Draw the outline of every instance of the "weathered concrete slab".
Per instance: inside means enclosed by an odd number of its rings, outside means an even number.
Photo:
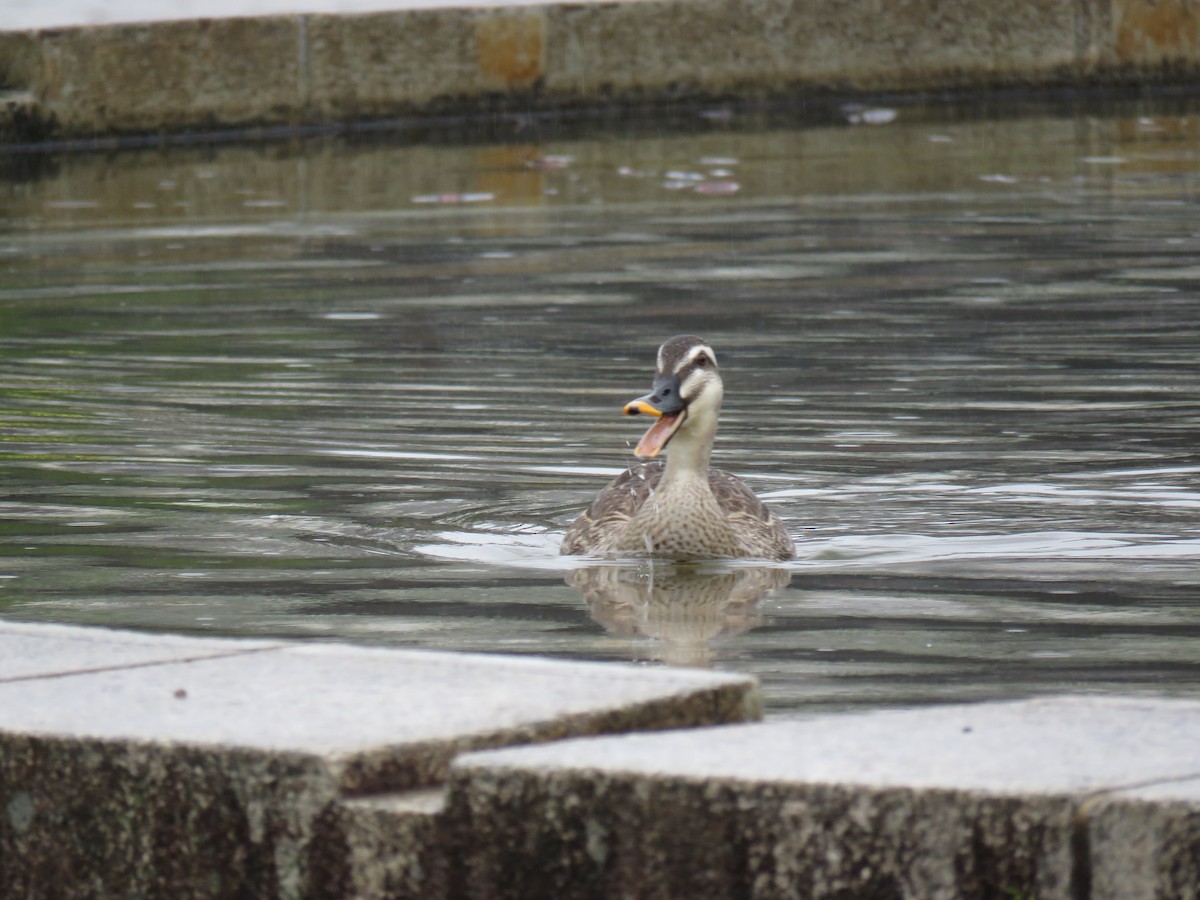
[[[344,803],[357,794],[406,790],[439,782],[453,756],[462,749],[622,730],[744,720],[759,715],[760,699],[752,679],[699,672],[324,645],[277,644],[253,647],[228,641],[229,655],[215,655],[220,642],[170,638],[160,659],[130,636],[107,633],[113,664],[97,671],[85,655],[79,674],[65,674],[61,659],[37,677],[31,666],[7,665],[27,677],[0,682],[0,896],[42,896],[57,890],[95,896],[298,896],[344,880],[353,839],[416,848],[409,866],[394,864],[378,878],[435,878],[439,868],[421,854],[433,852],[438,816],[420,805],[398,814],[396,806],[362,808]],[[91,634],[83,629],[54,628],[51,643],[66,644],[74,631]]]
[[[214,640],[54,625],[0,622],[0,682],[64,675],[170,662],[180,662],[250,653],[281,646],[278,642],[243,640]]]
[[[624,729],[678,727],[702,722],[742,721],[758,715],[748,679],[702,672],[680,672],[520,658],[386,650],[336,645],[280,645],[269,651],[88,673],[64,680],[28,680],[0,684],[0,729],[10,734],[57,735],[70,739],[243,749],[315,756],[343,790],[357,792],[407,788],[439,782],[452,755],[469,746],[494,746]]]
[[[320,866],[321,880],[316,886],[318,895],[332,897],[389,897],[437,898],[447,895],[449,866],[453,864],[446,851],[451,841],[444,822],[444,789],[434,788],[423,790],[338,800],[323,818],[318,851],[327,857]]]
[[[1145,784],[1099,796],[1084,807],[1087,826],[1086,843],[1089,862],[1090,900],[1156,900],[1161,897],[1176,900],[1195,900],[1200,897],[1200,777],[1182,780]]]
[[[459,852],[466,865],[452,873],[454,891],[474,897],[728,896],[759,897],[905,897],[938,898],[1030,896],[1074,900],[1107,861],[1100,859],[1117,840],[1098,830],[1088,854],[1086,803],[1100,792],[1200,776],[1200,703],[1164,700],[1067,698],[1014,703],[837,716],[673,734],[595,739],[461,757],[451,775],[447,818],[457,833],[471,836]],[[1175,832],[1162,831],[1144,814],[1142,828],[1182,854],[1196,835],[1194,808],[1186,803],[1170,813]],[[1119,896],[1177,896],[1147,888],[1146,877]],[[1112,827],[1134,828],[1116,811]],[[1161,867],[1164,852],[1141,866]]]
[[[271,0],[218,8],[205,19],[189,18],[191,7],[165,5],[141,14],[160,21],[128,21],[129,16],[94,27],[88,6],[72,14],[69,0],[56,0],[0,22],[0,141],[120,132],[308,123],[443,112],[480,113],[507,105],[515,110],[735,97],[748,98],[815,92],[971,90],[1001,86],[1090,85],[1103,81],[1178,82],[1200,78],[1200,5],[1144,0],[1034,0],[1002,7],[986,2],[841,3],[834,0],[619,0],[559,3],[494,0],[465,5],[436,0],[398,0],[389,9],[376,0],[308,0],[284,12]]]

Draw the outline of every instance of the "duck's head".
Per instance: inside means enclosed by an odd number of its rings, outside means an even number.
[[[623,411],[626,415],[648,414],[658,419],[644,435],[634,451],[637,457],[647,459],[656,457],[676,434],[693,434],[705,437],[710,441],[715,433],[718,413],[723,395],[723,387],[713,350],[703,339],[688,334],[669,338],[658,350],[656,372],[651,392],[626,404]]]

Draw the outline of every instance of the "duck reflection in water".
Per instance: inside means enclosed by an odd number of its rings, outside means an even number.
[[[782,568],[762,566],[732,566],[722,569],[691,564],[647,561],[639,565],[600,565],[573,570],[567,577],[567,583],[579,590],[589,605],[592,617],[612,634],[647,637],[657,640],[654,656],[670,665],[704,667],[712,664],[714,653],[711,642],[720,636],[743,633],[762,623],[757,601],[790,582],[790,572]]]
[[[661,344],[651,393],[626,403],[624,413],[650,415],[656,419],[634,450],[641,461],[610,483],[568,529],[560,547],[563,554],[650,558],[639,566],[603,565],[573,570],[566,581],[582,592],[595,619],[613,633],[645,636],[661,640],[661,658],[670,664],[700,666],[712,663],[711,640],[720,635],[741,633],[759,624],[758,599],[790,582],[790,572],[774,567],[689,562],[697,560],[750,559],[781,561],[793,558],[794,544],[783,522],[737,477],[709,465],[724,389],[713,348],[699,336],[679,335]],[[671,444],[665,466],[655,458]]]

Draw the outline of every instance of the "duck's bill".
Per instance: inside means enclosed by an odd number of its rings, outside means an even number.
[[[656,457],[666,446],[686,418],[686,410],[682,409],[676,412],[668,413],[651,405],[643,400],[635,400],[626,405],[624,412],[628,415],[645,414],[655,416],[657,420],[645,433],[634,450],[635,455],[642,459],[651,459]]]

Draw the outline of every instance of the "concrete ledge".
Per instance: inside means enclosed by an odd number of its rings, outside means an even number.
[[[703,897],[1140,898],[1196,898],[1200,882],[1200,701],[1126,698],[1074,698],[825,716],[754,725],[761,701],[752,679],[701,672],[262,641],[227,641],[0,623],[0,896],[175,896],[492,898]],[[722,726],[603,737],[605,732],[717,724]]]
[[[1089,85],[1104,81],[1177,82],[1200,78],[1200,6],[1183,0],[1037,0],[999,6],[985,2],[844,3],[833,0],[654,0],[447,7],[406,3],[394,11],[346,15],[325,14],[317,1],[312,13],[0,31],[0,91],[22,100],[0,104],[0,140],[253,126],[293,125],[444,112],[477,113],[505,107],[520,110],[736,97],[744,99],[818,92],[912,92],[980,89],[1000,86]]]
[[[1091,862],[1089,883],[1092,900],[1119,900],[1143,898],[1178,898],[1192,900],[1200,896],[1200,779],[1192,779],[1146,784],[1098,796],[1085,807],[1089,858]]]
[[[279,642],[244,640],[235,641],[100,630],[58,625],[0,622],[0,684],[12,682],[132,668],[163,663],[180,663],[252,653],[285,646]]]
[[[673,734],[603,738],[465,756],[454,765],[446,816],[455,834],[467,835],[450,893],[470,897],[922,897],[1152,898],[1197,896],[1200,852],[1200,702],[1163,700],[1064,698],[1026,702],[837,716]]]
[[[297,896],[318,893],[321,885],[356,882],[405,885],[414,897],[436,889],[444,867],[437,799],[355,798],[439,785],[453,756],[466,749],[642,728],[678,727],[757,718],[762,704],[754,680],[738,676],[594,664],[323,645],[205,640],[73,628],[0,624],[0,896]],[[385,852],[376,867],[356,863]]]
[[[315,868],[322,875],[315,887],[316,895],[330,897],[389,897],[436,898],[447,896],[451,858],[447,851],[451,837],[444,823],[444,790],[439,788],[417,791],[339,800],[323,817],[314,847],[321,858]]]

